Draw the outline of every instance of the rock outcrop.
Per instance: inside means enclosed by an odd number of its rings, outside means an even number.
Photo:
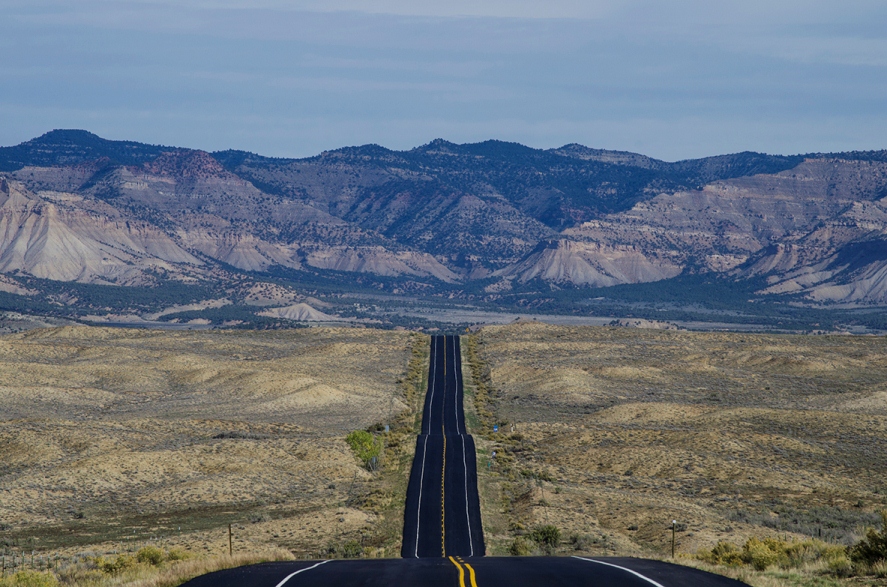
[[[342,320],[341,318],[323,313],[306,303],[300,303],[292,305],[278,308],[270,308],[257,314],[265,317],[280,318],[296,321],[333,322]]]
[[[82,131],[56,131],[0,153],[0,272],[57,280],[133,285],[153,282],[159,278],[189,279],[217,268],[243,272],[300,272],[313,275],[361,274],[378,277],[378,286],[447,293],[483,279],[483,293],[495,296],[536,281],[555,286],[601,287],[666,280],[685,273],[716,273],[736,280],[757,279],[766,282],[759,295],[786,296],[807,303],[887,304],[887,152],[781,157],[750,152],[671,163],[636,154],[570,145],[547,151],[494,141],[462,146],[439,140],[402,153],[373,145],[341,149],[301,160],[271,159],[236,151],[216,153],[105,140]]]
[[[38,197],[14,182],[5,182],[6,188],[0,195],[0,271],[7,273],[22,273],[53,280],[109,283],[132,285],[153,282],[151,274],[159,269],[173,274],[190,272],[202,265],[201,261],[185,250],[166,234],[147,223],[99,215],[81,209],[69,202],[62,204]]]

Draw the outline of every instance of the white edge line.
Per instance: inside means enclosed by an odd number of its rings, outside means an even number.
[[[281,587],[290,579],[296,575],[306,571],[308,571],[327,563],[332,561],[328,560],[325,560],[320,562],[319,562],[312,566],[304,568],[292,573],[286,577],[279,583],[275,587]]]
[[[465,428],[465,422],[462,422],[462,432],[459,432],[459,388],[460,390],[459,380],[462,374],[462,357],[456,357],[456,340],[459,336],[453,336],[453,371],[456,375],[456,396],[453,400],[453,411],[456,412],[456,432],[460,434],[464,434],[468,432]]]
[[[462,441],[463,455],[463,464],[465,488],[466,519],[467,523],[470,548],[470,556],[474,557],[473,550],[473,543],[470,520],[468,498],[467,473],[466,453],[464,435],[459,435]]]
[[[456,354],[456,337],[452,336],[453,344],[453,366],[455,386],[456,386],[454,394],[454,416],[457,434],[460,434],[459,429],[458,399],[459,384]]]
[[[604,565],[616,568],[625,571],[634,575],[644,580],[657,587],[665,587],[657,582],[633,570],[617,565],[609,563],[588,558],[576,556],[571,557],[577,559]]]
[[[464,375],[462,370],[461,359],[461,336],[459,342],[459,347],[460,353],[459,357],[458,380],[458,387],[457,392],[460,388],[461,390],[463,400],[461,405],[462,409],[462,430],[464,434],[467,434],[467,430],[465,426],[464,413]]]
[[[454,372],[456,381],[456,396],[454,399],[454,409],[456,417],[457,427],[457,432],[459,432],[458,428],[460,420],[463,420],[461,425],[462,429],[461,434],[466,434],[467,430],[465,429],[464,418],[460,418],[459,409],[460,404],[459,400],[460,396],[460,390],[464,391],[461,381],[461,356],[457,356],[457,336],[454,336],[453,349]]]
[[[423,453],[422,466],[420,476],[420,484],[417,511],[416,529],[417,527],[414,556],[418,559],[418,545],[420,528],[422,495],[422,488],[424,480],[424,475],[426,456],[428,435],[425,435],[423,446]]]
[[[423,456],[420,477],[419,497],[418,501],[416,527],[417,528],[414,555],[418,559],[418,544],[420,531],[421,517],[421,499],[423,490],[425,465],[427,448],[427,435],[425,435],[423,446]],[[434,362],[434,349],[437,345],[435,343],[435,337],[433,337],[431,342],[432,346],[430,359],[431,371],[431,381],[430,385],[431,393],[431,397],[429,400],[429,422],[427,423],[429,428],[428,432],[430,433],[430,425],[431,412],[433,409],[433,401],[436,377],[436,368],[433,368]],[[423,429],[425,424],[423,416]]]
[[[430,358],[431,376],[430,397],[428,403],[428,420],[427,424],[428,428],[428,434],[430,434],[430,430],[433,407],[433,400],[435,391],[436,367],[434,367],[434,346],[436,346],[432,338],[432,346]],[[426,425],[423,416],[423,434]]]

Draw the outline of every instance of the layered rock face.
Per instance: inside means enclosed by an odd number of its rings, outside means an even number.
[[[14,182],[4,182],[0,194],[0,271],[7,273],[23,273],[42,278],[56,280],[138,285],[151,282],[150,274],[159,270],[180,274],[197,271],[203,263],[154,226],[147,223],[125,219],[117,215],[103,214],[78,206],[78,198],[64,194],[49,194],[39,198]]]
[[[546,152],[494,141],[465,146],[439,141],[402,153],[372,146],[342,149],[302,160],[270,159],[243,152],[215,153],[109,141],[78,131],[55,131],[0,152],[0,272],[53,279],[128,285],[153,283],[157,278],[194,279],[208,276],[215,265],[251,273],[285,269],[369,274],[396,280],[419,280],[430,290],[478,281],[488,292],[503,291],[516,282],[598,287],[663,280],[688,272],[712,272],[734,279],[764,278],[762,295],[795,296],[808,302],[887,303],[887,152],[781,157],[749,153],[670,163],[631,153],[597,150],[574,144]]]
[[[139,167],[109,165],[106,161],[67,167],[27,167],[9,175],[14,195],[7,207],[21,211],[7,214],[7,223],[21,227],[12,231],[2,249],[2,272],[19,271],[47,279],[108,282],[128,284],[146,282],[145,270],[154,268],[155,261],[136,262],[125,255],[143,253],[164,262],[201,264],[194,255],[247,271],[264,271],[276,265],[296,269],[307,267],[371,273],[387,276],[421,276],[452,282],[457,276],[429,254],[406,249],[307,204],[264,192],[226,170],[209,154],[198,151],[162,152],[158,158]],[[108,227],[95,228],[91,225],[109,218],[125,220],[124,235]],[[157,266],[174,273],[189,273],[190,268],[166,265]],[[37,261],[60,251],[49,267]],[[48,232],[52,238],[35,238],[34,231]],[[75,218],[78,210],[87,214],[89,220]],[[101,233],[102,243],[94,244],[96,232]],[[108,256],[107,250],[119,251]]]
[[[598,286],[655,281],[672,277],[686,270],[727,273],[737,278],[766,276],[771,285],[765,293],[807,293],[810,299],[820,301],[885,301],[882,279],[887,259],[885,211],[887,183],[887,163],[813,158],[786,172],[727,180],[706,185],[700,190],[661,194],[624,212],[606,216],[563,231],[562,238],[501,273],[526,281],[537,277],[556,282]]]

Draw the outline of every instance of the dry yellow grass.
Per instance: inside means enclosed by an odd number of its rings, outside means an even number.
[[[491,422],[516,423],[515,434],[506,424],[497,435],[480,424],[483,434],[478,443],[482,462],[493,449],[498,453],[492,473],[481,471],[499,502],[489,498],[486,518],[499,521],[487,528],[493,552],[504,553],[516,534],[548,522],[561,528],[566,540],[560,551],[657,556],[670,555],[670,521],[678,519],[677,550],[689,554],[725,539],[741,545],[748,537],[774,535],[792,538],[813,534],[834,542],[852,542],[887,501],[887,405],[883,402],[887,379],[887,348],[881,338],[790,336],[684,332],[526,324],[485,328],[476,336],[478,354],[493,395]]]
[[[145,573],[147,576],[130,580],[114,582],[112,578],[109,582],[109,586],[117,584],[124,584],[130,587],[175,587],[195,577],[220,570],[264,562],[293,560],[293,554],[283,549],[271,549],[266,551],[257,551],[230,556],[227,555],[201,558],[183,561],[152,573]]]
[[[397,549],[392,536],[377,536],[392,501],[391,477],[366,471],[343,440],[346,433],[408,414],[404,378],[414,348],[425,347],[427,339],[411,333],[357,329],[311,329],[265,332],[206,331],[177,332],[67,327],[0,337],[0,520],[4,550],[70,561],[77,555],[131,550],[146,543],[185,548],[203,557],[228,552],[227,525],[233,523],[235,553],[257,552],[280,547],[301,556],[318,556],[330,545],[353,539],[364,544],[369,555]]]

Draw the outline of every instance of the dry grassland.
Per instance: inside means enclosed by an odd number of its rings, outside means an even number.
[[[395,555],[399,549],[402,461],[408,463],[413,442],[399,442],[413,433],[413,406],[423,376],[408,372],[408,361],[423,363],[427,338],[408,333],[347,329],[312,329],[260,332],[233,331],[169,332],[67,326],[0,337],[0,544],[6,554],[37,551],[37,561],[68,561],[85,555],[132,551],[148,543],[183,548],[200,556],[228,554],[227,524],[233,523],[235,553],[284,548],[300,557],[326,555],[330,545],[359,544],[365,556]],[[344,441],[346,433],[384,422],[394,423],[382,472],[368,473]]]
[[[561,552],[670,556],[671,520],[678,520],[677,552],[691,554],[725,539],[740,545],[751,536],[810,537],[846,544],[856,540],[887,504],[887,348],[882,338],[699,333],[594,327],[565,327],[525,324],[485,328],[463,346],[490,398],[478,402],[479,462],[488,541],[494,553],[505,554],[515,538],[542,524],[554,524],[562,530]],[[486,469],[491,450],[498,451],[492,471]],[[494,421],[502,425],[500,434],[490,432]]]

